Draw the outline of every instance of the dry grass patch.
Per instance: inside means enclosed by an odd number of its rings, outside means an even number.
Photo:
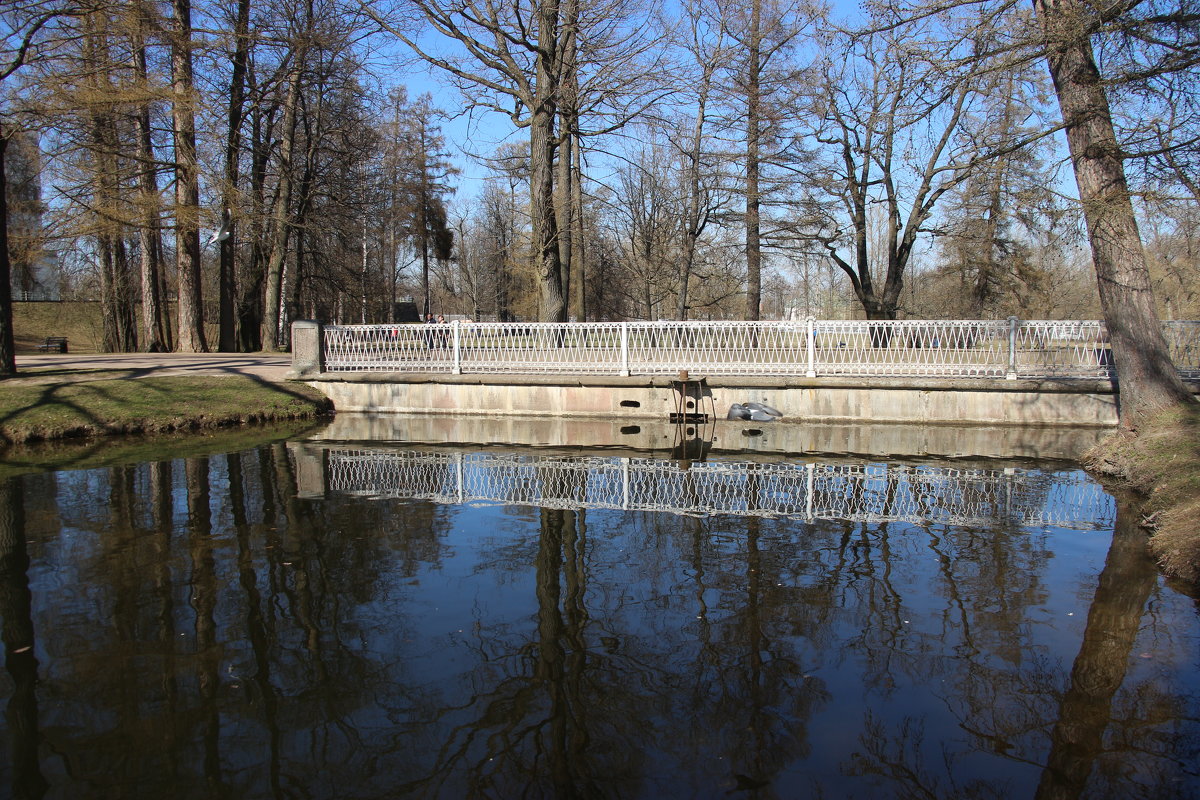
[[[1147,524],[1153,531],[1149,544],[1164,571],[1171,575],[1200,583],[1200,406],[1168,410],[1154,419],[1136,436],[1123,432],[1115,434],[1090,452],[1086,458],[1087,469],[1139,492],[1147,497]]]

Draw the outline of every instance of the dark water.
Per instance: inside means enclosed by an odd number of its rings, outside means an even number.
[[[844,459],[721,459],[689,464],[649,456],[281,444],[219,455],[12,477],[0,483],[0,602],[7,667],[0,679],[0,793],[23,797],[345,797],[1168,798],[1200,796],[1200,622],[1195,601],[1163,581],[1147,558],[1136,512],[1105,494],[1082,473],[1059,465],[867,462]]]

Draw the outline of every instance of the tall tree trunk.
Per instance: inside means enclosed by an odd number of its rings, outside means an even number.
[[[132,275],[127,246],[123,235],[118,234],[113,240],[114,288],[115,307],[119,352],[136,352],[138,348],[136,319]]]
[[[13,313],[11,289],[11,266],[8,243],[8,227],[7,182],[5,160],[9,139],[9,135],[0,122],[0,375],[14,375],[17,371],[15,360],[15,346],[13,326]]]
[[[559,0],[540,0],[538,7],[538,52],[536,58],[536,86],[530,126],[531,158],[530,186],[535,275],[539,278],[539,321],[565,322],[566,306],[563,294],[562,267],[559,250],[557,221],[555,214],[554,167],[556,146],[554,133],[558,95],[559,61]]]
[[[1077,0],[1034,0],[1047,41],[1049,67],[1067,133],[1067,138],[1089,236],[1103,312],[1111,342],[1119,389],[1120,420],[1123,427],[1134,430],[1153,413],[1176,404],[1195,402],[1171,362],[1154,302],[1149,274],[1109,107],[1088,36],[1092,13]]]
[[[386,318],[389,323],[397,322],[396,310],[398,299],[398,239],[395,220],[387,220],[383,223],[385,227],[385,237],[387,244],[387,253],[381,257],[381,261],[388,266],[389,303]],[[396,208],[396,200],[393,194],[391,209]],[[364,282],[366,268],[364,251]]]
[[[571,150],[571,185],[570,198],[573,222],[570,232],[572,243],[570,260],[568,267],[571,276],[568,300],[569,307],[578,321],[582,322],[587,320],[586,282],[587,278],[582,178],[582,141],[576,133],[573,138]],[[576,112],[572,116],[572,129],[578,130],[578,116]]]
[[[184,352],[207,352],[203,318],[199,221],[199,185],[194,106],[194,88],[191,49],[191,0],[172,0],[173,18],[172,25],[173,117],[175,156],[175,197],[176,251],[178,282],[178,348]]]
[[[687,227],[684,233],[684,251],[678,266],[678,289],[676,308],[676,319],[683,321],[688,320],[689,286],[699,239],[706,225],[707,212],[701,207],[703,203],[700,167],[709,94],[714,68],[713,61],[705,64],[697,99],[696,118],[688,151],[685,155],[687,166],[687,208],[685,222]]]
[[[562,293],[565,305],[564,316],[570,317],[573,284],[577,277],[573,273],[577,226],[579,221],[574,217],[574,163],[578,141],[576,137],[577,117],[577,35],[579,0],[563,0],[561,10],[563,19],[560,28],[560,63],[558,116],[560,121],[559,135],[555,213],[558,227],[559,259],[562,270]]]
[[[140,103],[134,118],[138,174],[140,222],[138,232],[142,322],[142,347],[148,352],[160,352],[171,349],[163,314],[164,299],[161,289],[162,255],[157,168],[152,139],[150,103]],[[150,10],[144,2],[137,5],[136,35],[132,55],[133,66],[139,85],[149,87],[149,81],[146,40],[146,32],[150,24]]]
[[[231,63],[232,69],[230,81],[225,160],[225,183],[222,194],[223,224],[226,236],[220,243],[218,288],[219,300],[219,336],[218,351],[231,352],[238,350],[236,309],[236,221],[239,204],[237,200],[241,151],[241,127],[244,116],[245,86],[250,44],[249,33],[250,0],[238,0],[234,31],[235,45]]]
[[[416,153],[418,178],[416,188],[416,233],[420,251],[421,267],[422,316],[427,322],[432,312],[430,290],[430,190],[428,170],[428,151],[425,128],[421,124],[418,134],[418,152]]]
[[[266,174],[270,151],[269,130],[271,126],[269,119],[264,119],[263,106],[251,104],[251,137],[250,150],[252,154],[250,184],[253,212],[249,225],[250,229],[251,251],[249,261],[244,266],[239,282],[237,307],[239,346],[242,352],[255,352],[262,348],[261,336],[264,302],[264,281],[267,252],[265,219],[267,215]]]
[[[572,236],[575,222],[573,218],[572,187],[573,176],[572,167],[573,138],[566,130],[568,123],[565,115],[559,115],[563,129],[560,133],[560,142],[558,147],[557,176],[555,191],[555,214],[559,229],[559,260],[562,267],[562,293],[569,317],[572,283],[571,265],[574,240]]]
[[[121,181],[118,154],[122,149],[112,108],[102,100],[94,104],[89,117],[90,155],[92,201],[101,290],[101,311],[102,327],[100,348],[102,352],[121,352],[126,350],[123,302],[128,301],[123,288],[128,276],[122,273],[127,267],[123,247],[117,253],[122,233],[116,220],[120,219]],[[111,97],[114,92],[111,75],[109,18],[105,12],[97,11],[86,16],[83,55],[90,70],[87,87],[97,98]]]
[[[305,233],[309,228],[308,223],[312,213],[313,184],[316,179],[316,139],[309,130],[306,136],[309,146],[306,156],[305,169],[299,184],[299,202],[295,217],[296,241],[293,256],[293,268],[290,275],[285,271],[281,288],[281,313],[285,316],[279,321],[278,338],[281,348],[291,349],[289,321],[301,318],[302,299],[305,271]]]
[[[747,115],[746,121],[745,244],[747,268],[746,320],[759,320],[761,316],[761,249],[760,192],[761,82],[762,0],[751,0],[752,4],[746,69]]]
[[[360,259],[360,283],[362,299],[361,306],[360,324],[367,324],[367,284],[369,264],[368,253],[368,234],[365,219],[363,220],[360,245],[361,246]],[[394,314],[389,312],[384,321],[390,323],[395,323]],[[395,290],[392,286],[391,293],[392,298],[391,307],[394,311],[394,303]]]
[[[261,331],[261,343],[263,351],[275,351],[279,349],[278,334],[281,311],[284,266],[287,253],[290,229],[289,218],[293,184],[292,165],[297,126],[297,119],[302,71],[302,59],[298,53],[289,79],[281,128],[278,184],[272,216],[272,238],[266,266],[265,285]]]
[[[110,231],[103,230],[96,235],[96,244],[99,267],[101,302],[101,332],[100,353],[111,353],[120,352],[117,330],[117,320],[115,309],[113,238]]]

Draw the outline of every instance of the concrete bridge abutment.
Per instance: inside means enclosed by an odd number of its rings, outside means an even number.
[[[692,371],[691,380],[705,377],[705,407],[710,397],[716,416],[722,419],[732,403],[760,402],[781,410],[789,422],[1052,426],[1115,426],[1118,421],[1118,395],[1111,380],[1088,378],[994,378],[701,376]],[[626,420],[666,420],[679,409],[678,383],[670,376],[472,374],[326,371],[322,349],[323,325],[318,322],[295,322],[293,329],[293,379],[306,382],[329,397],[338,411],[380,413]]]
[[[1113,426],[1117,423],[1117,396],[1109,382],[1092,380],[918,379],[884,378],[756,378],[708,377],[705,382],[717,417],[722,418],[732,403],[760,402],[783,411],[785,421],[901,423],[905,424],[1060,425]],[[330,398],[338,411],[410,414],[516,416],[665,420],[677,409],[678,394],[668,377],[598,377],[393,374],[347,374],[321,373],[298,377]]]

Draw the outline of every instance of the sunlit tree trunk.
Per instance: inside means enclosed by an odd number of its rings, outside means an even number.
[[[556,145],[555,126],[558,92],[560,35],[559,30],[559,5],[557,0],[541,0],[538,7],[538,53],[536,59],[536,85],[530,125],[531,163],[530,175],[534,260],[540,286],[539,320],[549,322],[565,321],[566,313],[558,237],[559,233],[555,211],[554,170]]]
[[[584,215],[582,153],[581,143],[576,135],[571,148],[571,174],[570,199],[573,223],[571,227],[570,235],[572,242],[570,261],[568,267],[571,276],[568,304],[578,322],[586,321],[588,312],[586,297],[587,265],[584,228],[585,220]],[[578,127],[577,118],[572,127]]]
[[[686,167],[686,215],[684,221],[683,253],[678,265],[676,309],[676,319],[683,321],[688,319],[690,281],[700,237],[706,227],[708,214],[701,170],[701,160],[709,96],[715,64],[711,59],[705,63],[697,98],[696,116],[687,152],[683,154]]]
[[[162,255],[160,202],[151,124],[151,110],[149,102],[141,102],[134,113],[135,143],[137,158],[139,222],[137,234],[139,250],[139,274],[141,294],[141,347],[148,352],[160,352],[171,349],[169,330],[164,320],[164,298],[162,290]],[[147,4],[139,2],[134,8],[135,15],[131,62],[138,85],[149,87],[149,75],[146,37],[151,25],[151,11]]]
[[[565,306],[564,316],[570,315],[573,284],[578,278],[574,271],[576,254],[574,250],[577,243],[576,233],[579,220],[575,218],[574,196],[576,175],[575,164],[579,142],[576,134],[577,124],[577,65],[579,0],[564,0],[561,8],[563,19],[560,28],[560,63],[558,115],[560,119],[555,212],[559,233],[559,259],[562,275],[562,293]]]
[[[207,352],[203,320],[199,218],[199,164],[197,159],[194,104],[195,100],[192,62],[191,7],[190,0],[172,0],[173,18],[172,22],[173,128],[175,151],[175,197],[176,251],[178,282],[178,348],[184,352]]]
[[[159,352],[171,349],[169,329],[164,322],[164,298],[162,292],[162,249],[157,166],[152,142],[151,111],[149,103],[141,103],[134,118],[138,167],[140,224],[138,228],[141,291],[142,333],[141,340],[142,348],[148,352]],[[139,85],[149,86],[146,38],[149,10],[144,2],[137,5],[136,36],[132,55],[133,65]]]
[[[1091,11],[1077,0],[1034,0],[1047,41],[1049,66],[1066,131],[1080,198],[1088,230],[1103,312],[1111,342],[1119,389],[1121,426],[1134,430],[1153,413],[1176,404],[1195,402],[1170,359],[1153,297],[1147,265],[1108,102],[1088,36],[1092,26]]]

